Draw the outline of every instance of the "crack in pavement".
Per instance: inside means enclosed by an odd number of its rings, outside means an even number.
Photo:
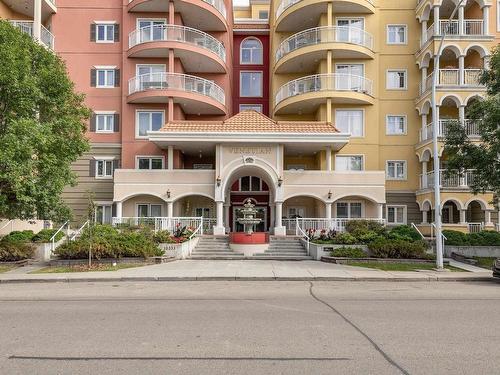
[[[309,281],[309,293],[313,299],[322,304],[326,306],[332,311],[340,317],[347,323],[352,327],[359,333],[373,346],[375,350],[379,352],[387,362],[398,369],[402,374],[406,375],[410,375],[408,371],[406,370],[388,355],[373,339],[354,323],[350,320],[338,310],[327,302],[324,301],[314,294],[313,289],[313,283]]]

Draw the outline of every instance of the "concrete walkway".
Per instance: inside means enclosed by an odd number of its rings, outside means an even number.
[[[19,282],[50,282],[105,281],[181,281],[204,280],[324,280],[351,281],[355,280],[366,281],[466,281],[493,280],[492,272],[487,270],[480,272],[441,272],[431,271],[405,272],[385,271],[313,261],[289,261],[217,260],[213,261],[205,260],[182,260],[168,263],[114,271],[48,274],[32,274],[6,273],[0,274],[0,283]]]

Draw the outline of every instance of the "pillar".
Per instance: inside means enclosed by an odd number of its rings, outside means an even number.
[[[114,217],[120,218],[122,217],[123,207],[122,201],[118,201],[120,202],[115,202],[115,210],[116,210],[115,214],[116,216]]]
[[[428,212],[425,210],[423,210],[422,213],[422,224],[427,224],[428,222],[428,216],[427,218],[428,214],[427,216]]]
[[[168,13],[169,11],[168,18],[168,23],[170,24],[174,24],[175,22],[175,10],[174,1],[169,1],[169,6]]]
[[[439,6],[435,6],[433,9],[434,25],[433,31],[435,36],[440,35],[440,17],[439,19],[440,12],[440,8]]]
[[[483,12],[483,33],[484,35],[488,35],[489,33],[489,8],[490,7],[486,6],[482,8]]]
[[[33,25],[33,36],[35,40],[40,41],[41,39],[41,29],[42,23],[41,25],[42,7],[42,0],[34,0],[34,4]]]
[[[230,210],[230,206],[229,204],[225,204],[224,207],[224,220],[226,231],[228,234],[230,231],[230,225],[229,220],[230,214],[229,216]]]
[[[464,55],[460,55],[458,59],[459,65],[459,80],[458,84],[461,85],[465,84],[465,80],[464,61],[465,56]]]
[[[422,67],[421,72],[422,76],[421,77],[421,93],[425,92],[427,85],[427,81],[428,71],[427,67]]]
[[[427,40],[427,20],[425,20],[421,22],[421,45],[423,45]]]
[[[427,188],[427,161],[422,161],[422,188]]]
[[[491,220],[491,212],[492,211],[488,210],[483,211],[485,212],[485,226],[493,226],[493,224]]]
[[[331,171],[332,169],[332,151],[330,146],[326,147],[326,169],[327,171]]]
[[[331,1],[329,1],[327,7],[327,26],[332,26],[333,24],[333,2]]]
[[[275,225],[274,234],[278,236],[285,236],[286,234],[286,229],[282,224],[282,202],[276,202],[275,205]]]
[[[377,218],[379,219],[383,219],[383,207],[384,205],[380,203],[378,204],[377,205]]]
[[[326,203],[325,204],[325,218],[329,220],[332,218],[332,203],[330,202]]]
[[[464,10],[465,4],[461,4],[461,5],[458,9],[458,13],[459,31],[459,35],[465,35],[464,15]]]
[[[219,201],[217,202],[216,203],[216,225],[213,229],[213,234],[216,235],[225,235],[224,221],[223,218],[223,203],[225,202]]]
[[[172,201],[168,201],[167,204],[167,217],[173,217],[173,203]]]
[[[427,140],[427,114],[421,114],[421,141],[424,141],[426,138]]]
[[[463,124],[464,126],[465,118],[465,106],[459,106],[458,109],[459,116],[459,120],[462,126]]]
[[[460,224],[465,224],[467,223],[466,212],[467,214],[467,209],[461,209],[460,212]]]
[[[168,146],[167,163],[167,169],[169,170],[173,170],[174,168],[174,152],[173,146]]]

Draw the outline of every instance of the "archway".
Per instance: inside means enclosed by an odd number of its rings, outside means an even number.
[[[326,211],[327,207],[324,202],[317,197],[305,194],[303,195],[296,195],[288,198],[284,201],[283,206],[282,222],[286,229],[287,234],[296,234],[296,226],[297,218],[301,219],[304,218],[322,218],[331,217],[331,211],[329,216]],[[328,205],[329,209],[331,210],[331,205]]]
[[[448,200],[444,202],[443,203],[442,208],[441,213],[442,211],[442,223],[445,224],[458,224],[460,221],[460,211],[461,207],[459,203],[453,200]]]

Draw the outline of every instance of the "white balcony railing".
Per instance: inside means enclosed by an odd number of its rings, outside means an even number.
[[[223,0],[201,0],[204,2],[209,4],[219,11],[224,17],[225,18],[227,18],[227,14],[226,7]],[[130,3],[135,0],[128,0],[129,4]],[[56,1],[54,0],[49,0],[52,1]]]
[[[332,91],[345,91],[358,92],[370,95],[372,95],[372,81],[362,76],[343,73],[333,73],[331,74],[321,74],[304,77],[291,81],[280,87],[276,95],[275,102],[277,104],[283,100],[290,97],[311,92]]]
[[[478,123],[476,121],[469,119],[465,119],[462,124],[466,133],[467,137],[478,137],[480,136]],[[447,137],[448,133],[449,126],[459,120],[454,119],[440,119],[438,123],[438,137]],[[420,130],[420,141],[422,142],[433,138],[433,129],[432,122]]]
[[[129,35],[129,49],[137,45],[150,42],[165,41],[171,41],[180,42],[200,47],[214,53],[224,61],[226,61],[226,54],[225,49],[222,43],[212,36],[202,31],[188,27],[176,25],[158,25],[148,26],[132,31]]]
[[[474,170],[467,170],[463,173],[453,173],[447,176],[446,170],[441,168],[440,173],[440,184],[441,188],[470,188],[474,180]],[[434,186],[434,171],[423,174],[420,175],[420,189],[432,189]]]
[[[333,218],[329,219],[325,218],[302,218],[282,219],[282,225],[285,226],[287,233],[290,234],[300,235],[300,227],[304,232],[311,231],[334,230],[338,232],[345,232],[347,223],[351,221],[357,221],[364,220],[377,222],[385,226],[385,219],[369,218],[359,217],[361,218]]]
[[[449,86],[459,86],[464,85],[477,87],[481,87],[480,81],[480,77],[484,69],[478,68],[468,68],[463,70],[463,78],[461,78],[460,69],[453,69],[439,69],[438,85]],[[419,84],[419,91],[421,95],[432,88],[433,72],[426,77],[425,82],[425,86],[422,86],[422,83]]]
[[[437,36],[441,36],[445,33],[450,36],[479,36],[484,34],[483,19],[468,19],[463,21],[463,26],[461,32],[460,24],[458,20],[439,20],[439,28]],[[434,25],[430,25],[426,31],[424,36],[424,40],[421,41],[421,45],[425,44],[429,40],[434,36]]]
[[[139,92],[151,90],[176,90],[204,95],[213,99],[225,105],[225,95],[223,89],[214,82],[198,77],[189,75],[163,72],[155,73],[145,74],[129,79],[129,95]]]
[[[50,49],[54,49],[54,37],[52,33],[41,24],[41,31],[40,40],[43,45]],[[9,21],[12,25],[18,28],[23,32],[29,35],[33,38],[34,36],[33,30],[34,26],[33,25],[33,21]]]
[[[326,26],[322,27],[318,27],[306,30],[293,35],[283,41],[277,49],[275,59],[277,61],[289,53],[302,47],[326,43],[332,43],[334,42],[356,44],[371,49],[373,48],[373,38],[371,34],[359,28],[346,26]]]

